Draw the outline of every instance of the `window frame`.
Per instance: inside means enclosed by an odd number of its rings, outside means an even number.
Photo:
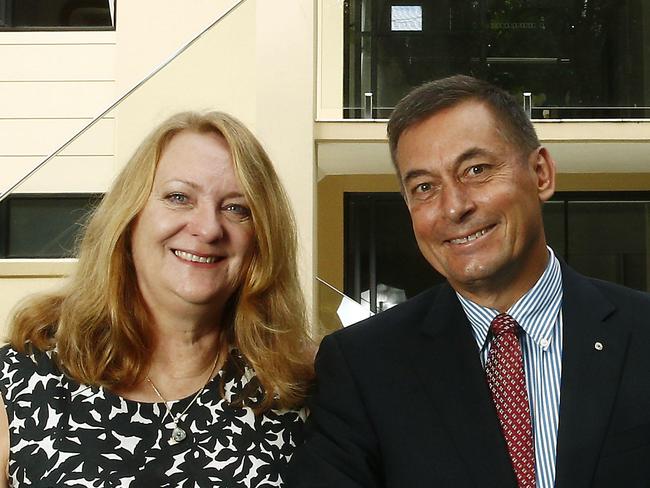
[[[91,32],[104,31],[116,31],[117,19],[117,0],[107,0],[113,4],[112,26],[15,26],[11,25],[12,13],[12,3],[18,0],[0,0],[0,19],[2,19],[2,10],[4,10],[4,23],[0,21],[0,33],[5,32],[68,32],[87,31]]]
[[[66,200],[69,199],[85,199],[88,201],[89,209],[96,207],[104,196],[104,193],[82,192],[77,193],[15,193],[10,195],[0,203],[0,260],[15,260],[30,259],[53,260],[66,259],[71,256],[46,257],[36,256],[9,256],[10,230],[10,206],[12,201],[21,200],[52,199]]]

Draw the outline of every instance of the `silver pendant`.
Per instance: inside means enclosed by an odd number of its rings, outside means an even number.
[[[170,438],[168,442],[171,445],[173,445],[184,440],[187,436],[186,432],[181,428],[177,426],[175,426],[173,430]]]

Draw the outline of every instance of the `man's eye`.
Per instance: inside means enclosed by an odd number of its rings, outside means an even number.
[[[415,192],[418,193],[424,193],[429,191],[432,189],[432,185],[429,183],[419,183],[415,188]]]
[[[474,165],[469,168],[468,173],[471,175],[478,175],[484,172],[485,170],[485,166],[483,165]]]

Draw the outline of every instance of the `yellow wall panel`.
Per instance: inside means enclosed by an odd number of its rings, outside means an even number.
[[[7,329],[10,315],[16,304],[26,297],[33,294],[50,290],[58,286],[62,283],[62,278],[49,276],[47,277],[23,277],[8,279],[0,279],[0,343],[5,342]]]
[[[57,118],[96,116],[111,103],[114,96],[114,82],[0,82],[0,118],[38,118],[42,117]]]
[[[7,81],[64,81],[87,80],[114,80],[115,74],[115,46],[108,44],[32,45],[27,44],[19,45],[0,44],[0,80]]]
[[[42,193],[79,192],[83,193],[104,192],[110,184],[114,176],[114,161],[113,156],[60,156],[54,158],[19,187],[15,191],[19,193]],[[5,192],[10,183],[16,181],[44,158],[29,157],[0,157],[0,186],[0,192]]]
[[[91,119],[0,119],[0,157],[7,156],[46,156],[50,154],[78,132],[89,123]],[[115,120],[109,117],[98,122],[63,151],[63,155],[113,155],[115,142],[114,140]],[[0,174],[0,182],[4,178]]]

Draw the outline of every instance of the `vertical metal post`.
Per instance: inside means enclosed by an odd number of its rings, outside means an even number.
[[[376,218],[376,209],[377,201],[376,197],[371,196],[369,201],[370,205],[369,226],[369,247],[368,251],[369,257],[369,295],[370,309],[373,313],[377,313],[377,270],[376,241],[377,237]]]
[[[523,106],[524,110],[530,119],[532,119],[532,96],[531,92],[524,92],[523,95]]]
[[[372,119],[373,117],[373,93],[371,92],[368,92],[364,93],[364,118],[368,119]]]
[[[355,200],[350,199],[349,214],[350,218],[349,227],[352,238],[348,243],[351,244],[353,253],[352,262],[353,273],[352,282],[352,296],[357,302],[361,303],[361,247],[363,244],[361,241],[361,233],[359,213],[362,211],[362,206],[359,206]]]

